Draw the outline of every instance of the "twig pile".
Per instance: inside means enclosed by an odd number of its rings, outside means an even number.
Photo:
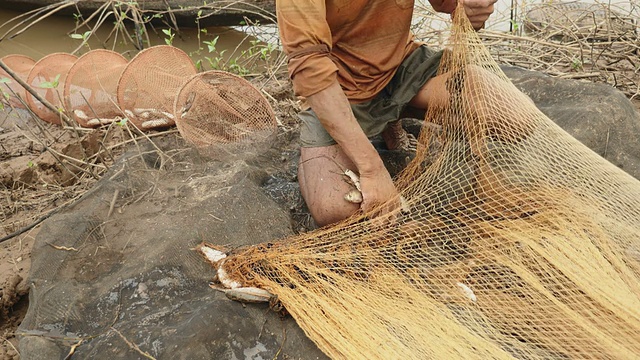
[[[608,84],[620,90],[630,99],[640,99],[640,16],[640,2],[636,0],[629,0],[616,3],[601,3],[596,1],[592,4],[561,2],[556,2],[531,5],[525,1],[513,2],[507,14],[495,13],[487,29],[480,32],[480,36],[492,55],[499,63],[517,66],[564,78],[581,79]],[[428,8],[418,10],[424,19],[416,31],[419,37],[430,44],[438,45],[444,42],[446,34],[442,34],[442,24],[448,21]],[[537,22],[535,17],[541,13],[546,14],[548,23]]]
[[[76,126],[59,126],[45,123],[34,117],[23,109],[4,109],[10,114],[0,122],[0,127],[4,128],[3,138],[8,139],[7,145],[0,147],[0,162],[6,162],[0,174],[13,176],[0,178],[0,241],[16,236],[83,196],[107,173],[118,158],[132,143],[138,150],[139,156],[144,156],[149,146],[142,145],[144,142],[151,143],[159,136],[167,138],[175,137],[178,143],[184,144],[183,148],[176,147],[176,152],[188,147],[179,137],[176,130],[149,133],[145,133],[127,122],[113,124],[98,129],[87,129]],[[170,162],[171,156],[163,154],[162,158]]]

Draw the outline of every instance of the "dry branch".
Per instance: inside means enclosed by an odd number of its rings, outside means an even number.
[[[142,15],[153,16],[157,13],[168,25],[184,27],[196,27],[195,19],[200,18],[200,26],[229,26],[238,25],[247,18],[253,21],[259,21],[264,23],[275,22],[274,14],[275,10],[275,0],[245,0],[239,1],[217,0],[204,1],[200,0],[149,0],[138,2]],[[76,5],[62,10],[59,14],[70,15],[79,13],[86,17],[92,14],[107,3],[122,4],[127,7],[126,1],[118,2],[108,0],[98,1],[69,1],[62,2]],[[10,9],[22,11],[60,4],[60,1],[48,0],[3,0],[0,6]]]

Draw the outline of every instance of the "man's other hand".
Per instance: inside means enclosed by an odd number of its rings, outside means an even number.
[[[451,14],[456,7],[457,5],[457,0],[429,0],[430,3],[434,10],[438,12]]]
[[[498,0],[464,0],[463,5],[465,12],[475,30],[483,29],[485,23],[494,10],[494,5]]]
[[[469,19],[474,29],[478,30],[484,27],[485,22],[494,11],[494,5],[498,0],[464,0],[462,1],[465,12]],[[449,14],[453,12],[457,5],[458,0],[430,0],[431,5],[435,11]]]
[[[378,206],[391,201],[392,200],[398,201],[398,203],[389,203],[389,208],[379,209],[380,213],[373,214],[373,217],[391,211],[400,206],[398,192],[388,172],[385,168],[379,169],[381,170],[365,173],[360,173],[360,183],[362,191],[363,200],[361,204],[361,209],[365,212],[369,212]]]

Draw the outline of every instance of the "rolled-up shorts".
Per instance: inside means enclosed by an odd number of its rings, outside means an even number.
[[[423,44],[410,54],[402,63],[388,85],[371,100],[361,103],[351,104],[354,115],[366,135],[370,138],[379,134],[384,130],[388,123],[399,119],[403,110],[428,80],[436,75],[442,55],[442,51],[436,51]],[[301,121],[300,140],[302,147],[318,147],[334,145],[335,141],[325,129],[312,109],[302,111],[298,115]]]

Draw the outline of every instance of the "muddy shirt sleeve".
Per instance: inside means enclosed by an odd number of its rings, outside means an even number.
[[[276,0],[276,7],[279,30],[283,48],[289,59],[288,66],[289,75],[293,82],[294,89],[297,95],[307,97],[327,88],[336,80],[337,67],[329,56],[332,43],[332,38],[330,29],[326,19],[326,9],[325,0]]]

